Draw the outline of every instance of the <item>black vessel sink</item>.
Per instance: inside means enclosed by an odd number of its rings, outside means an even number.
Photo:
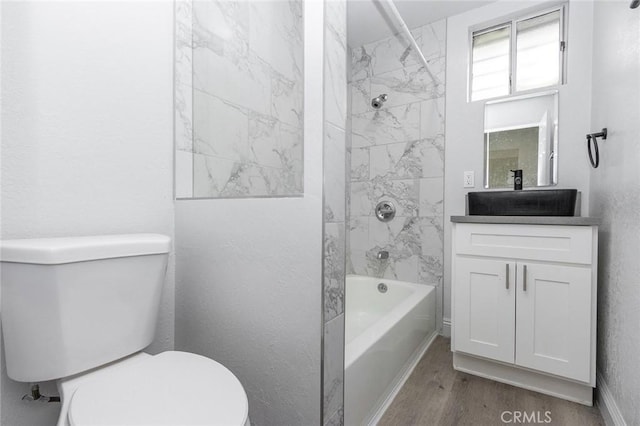
[[[574,216],[577,193],[577,189],[559,189],[555,190],[533,190],[468,192],[468,215],[499,216]]]

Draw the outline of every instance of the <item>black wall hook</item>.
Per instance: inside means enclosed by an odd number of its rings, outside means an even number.
[[[590,161],[593,168],[597,168],[599,165],[599,151],[598,147],[597,138],[602,138],[602,140],[607,140],[607,128],[603,128],[601,132],[593,133],[586,135],[588,151]],[[595,153],[595,161],[592,152],[592,146],[593,144],[593,149]]]

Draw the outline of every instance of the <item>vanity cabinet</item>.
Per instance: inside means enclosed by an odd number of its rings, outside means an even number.
[[[452,324],[452,349],[454,353],[454,366],[458,354],[466,356],[457,358],[461,370],[478,374],[589,404],[591,398],[588,390],[595,386],[596,279],[597,226],[574,226],[507,224],[453,223],[452,279],[453,313]],[[563,385],[563,381],[570,381],[584,391],[576,395],[559,393],[552,385],[548,390],[544,388],[546,382]],[[499,363],[485,370],[477,368],[481,361]],[[464,362],[469,356],[478,358],[471,368]],[[493,370],[502,370],[502,376],[494,377]]]

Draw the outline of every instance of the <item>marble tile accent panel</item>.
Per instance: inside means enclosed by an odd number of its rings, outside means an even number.
[[[421,255],[418,260],[418,282],[421,283],[432,285],[440,287],[443,283],[443,261],[442,256],[435,256]]]
[[[419,256],[414,255],[407,258],[399,257],[397,258],[390,253],[390,262],[381,277],[385,278],[416,283],[418,282],[418,266]]]
[[[411,104],[387,108],[362,114],[353,115],[352,120],[352,144],[354,148],[417,140],[420,134],[420,103],[415,103]]]
[[[415,34],[419,34],[419,37],[415,37],[417,42],[420,47],[423,54],[427,60],[437,58],[444,57],[446,54],[446,18],[438,21],[419,27],[411,32]]]
[[[444,232],[443,219],[440,215],[439,217],[421,218],[419,220],[419,229],[418,233],[420,240],[421,254],[427,256],[443,257],[444,237]]]
[[[271,114],[271,82],[272,68],[251,50],[248,43],[249,35],[249,2],[227,2],[195,1],[193,5],[193,84],[195,88],[264,114]]]
[[[370,147],[370,174],[372,178],[381,177],[385,177],[389,179],[395,179],[420,178],[423,174],[423,146],[422,141],[416,140],[414,141],[376,146]]]
[[[350,217],[359,216],[368,216],[373,215],[373,211],[372,200],[370,196],[371,192],[371,182],[367,181],[363,182],[351,182],[350,199]]]
[[[271,93],[272,73],[270,67],[250,51],[236,58],[229,56],[220,55],[210,49],[198,46],[194,47],[194,88],[219,97],[235,104],[241,105],[263,114],[272,114],[271,106],[272,102]]]
[[[292,169],[285,169],[265,167],[249,163],[236,162],[231,160],[194,153],[194,189],[193,196],[199,198],[226,197],[280,196],[301,194],[303,190],[301,180],[299,179],[300,173]]]
[[[193,151],[193,96],[191,87],[184,84],[175,84],[174,101],[175,137],[175,149],[186,151]]]
[[[200,198],[220,197],[226,186],[233,172],[237,173],[239,172],[233,168],[241,165],[231,160],[208,156],[201,154],[193,153],[193,197]]]
[[[325,120],[342,128],[346,127],[347,101],[347,45],[346,22],[346,1],[331,1],[325,3],[325,56],[324,62],[325,76],[324,92],[325,112]]]
[[[422,217],[442,217],[443,213],[443,178],[426,178],[420,179],[419,186],[419,215]]]
[[[338,315],[344,313],[345,253],[345,240],[346,236],[344,223],[326,223],[324,234],[324,317],[325,322],[334,318]]]
[[[303,158],[303,133],[301,129],[287,125],[272,117],[250,112],[248,121],[249,127],[248,131],[249,149],[249,162],[257,165],[282,169],[292,173],[301,171]],[[301,173],[296,179],[302,180]]]
[[[194,147],[195,153],[213,156],[237,162],[249,162],[249,111],[245,108],[196,89],[193,93]]]
[[[325,206],[324,218],[325,222],[344,222],[346,211],[346,199],[345,195],[346,187],[346,162],[345,131],[331,124],[325,123],[324,150],[324,208]]]
[[[444,137],[445,131],[445,101],[444,96],[432,99],[421,102],[420,129],[420,139],[435,139],[440,137]]]
[[[396,35],[364,45],[363,47],[371,58],[371,74],[372,76],[391,71],[418,64],[419,60],[408,39],[402,34],[396,34]],[[420,46],[422,31],[413,31],[414,37]]]
[[[410,41],[402,34],[398,34],[363,45],[352,49],[351,59],[352,77],[358,79],[369,77],[420,63],[420,59],[410,46]],[[437,58],[444,57],[446,53],[446,19],[445,19],[410,30],[413,36],[427,60]]]
[[[192,0],[177,0],[174,5],[175,9],[175,44],[174,81],[176,86],[185,85],[191,87],[192,83],[192,22],[193,18],[192,13]]]
[[[355,48],[351,49],[351,81],[361,80],[372,76],[373,72],[372,65],[373,59],[366,46],[360,46]]]
[[[346,263],[346,273],[347,275],[351,274],[355,274],[355,272],[351,259],[351,249],[349,248],[347,248]]]
[[[351,199],[351,214],[357,216],[374,216],[374,209],[378,202],[385,200],[390,201],[396,206],[397,216],[417,216],[419,203],[419,180],[415,179],[408,179],[390,180],[382,178],[376,178],[369,182],[352,182]]]
[[[290,80],[298,80],[302,74],[303,60],[303,31],[302,0],[289,0],[287,1],[254,1],[248,2],[249,25],[248,40],[249,47],[263,60],[271,66],[274,70]]]
[[[351,166],[350,177],[352,181],[365,181],[369,180],[370,176],[370,148],[353,148],[350,156],[351,160]]]
[[[271,114],[276,117],[281,121],[294,127],[303,128],[304,115],[303,112],[304,92],[302,75],[299,79],[292,80],[288,79],[276,72],[271,72]]]
[[[175,192],[176,198],[189,198],[193,197],[193,153],[190,151],[185,151],[176,149],[175,154]]]
[[[191,0],[177,0],[175,4],[175,48],[174,75],[175,91],[174,96],[175,144],[176,150],[192,151],[193,147],[192,110],[192,7]]]
[[[327,420],[325,420],[325,426],[344,426],[344,411],[343,407],[341,407]]]
[[[431,257],[403,252],[401,247],[399,248],[391,245],[386,248],[390,253],[389,259],[385,260],[379,260],[376,256],[381,248],[376,246],[366,250],[359,250],[355,249],[349,252],[347,260],[348,264],[351,269],[348,273],[377,277],[386,278],[418,283],[427,281],[420,281],[419,275],[422,259],[429,259]],[[424,264],[422,274],[425,276],[439,276],[442,274],[437,270],[429,271],[429,265],[436,265],[437,261],[431,261]],[[431,279],[430,283],[436,283]]]
[[[408,66],[417,64],[417,56],[414,52],[408,39],[401,34],[400,33],[382,40],[365,45],[367,50],[371,56],[371,63],[372,75],[376,75]],[[421,32],[413,35],[419,39],[415,40],[420,43]]]
[[[375,276],[370,272],[368,268],[367,255],[367,250],[355,249],[351,249],[347,255],[347,261],[352,269],[349,273],[358,275]]]
[[[346,216],[347,222],[349,217],[351,217],[351,206],[350,202],[351,198],[351,172],[350,168],[352,163],[352,155],[351,150],[347,146],[346,155],[346,165],[347,165],[345,173],[345,204]],[[348,146],[348,141],[350,133],[351,132],[347,132],[346,137],[347,139],[346,142]]]
[[[396,216],[401,217],[414,216],[418,216],[420,185],[419,179],[410,179],[390,180],[382,178],[374,178],[371,182],[368,195],[370,207],[370,216],[374,216],[374,209],[378,202],[385,200],[393,202],[396,208]]]
[[[323,418],[328,419],[343,406],[344,388],[344,313],[324,324],[324,375],[323,379],[324,387],[324,408]]]
[[[373,110],[370,105],[371,100],[373,96],[371,96],[370,79],[362,79],[360,80],[356,80],[349,83],[349,88],[351,96],[351,114],[358,114]]]
[[[403,105],[444,96],[445,58],[436,58],[428,60],[431,71],[439,82],[436,86],[433,81],[423,66],[417,65],[404,68],[375,76],[371,78],[371,93],[384,93],[388,94],[388,99],[385,106],[390,107],[399,105]]]
[[[369,220],[372,219],[368,216],[351,216],[349,223],[349,236],[348,240],[350,249],[359,250],[366,250],[370,247],[369,236]]]
[[[351,236],[350,231],[351,221],[349,216],[347,216],[347,220],[345,224],[345,233],[346,231],[345,240],[345,274],[353,274],[353,267],[350,262],[351,244]]]
[[[407,257],[403,257],[389,250],[390,256],[387,260],[381,260],[376,257],[380,249],[375,247],[368,250],[362,254],[357,251],[353,254],[357,256],[364,256],[364,258],[359,258],[355,261],[358,265],[359,273],[367,276],[392,279],[411,282],[417,282],[418,256],[414,255]]]
[[[390,278],[413,282],[419,282],[437,285],[442,281],[443,237],[443,221],[442,217],[433,218],[397,217],[391,222],[383,223],[372,217],[367,218],[358,217],[352,219],[349,229],[350,247],[347,258],[348,273],[364,274],[370,276]],[[387,260],[379,260],[376,256],[380,250],[388,250],[391,257]]]
[[[426,140],[421,140],[420,145],[421,177],[444,177],[444,150],[438,145],[433,144],[434,141]]]
[[[419,218],[415,217],[397,217],[389,222],[382,222],[373,216],[369,220],[369,247],[381,250],[388,250],[392,259],[406,259],[412,256],[421,254],[421,222]]]

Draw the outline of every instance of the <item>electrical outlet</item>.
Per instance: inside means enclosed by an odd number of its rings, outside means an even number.
[[[465,171],[464,174],[464,183],[463,187],[466,188],[474,188],[475,186],[475,175],[474,171]]]

